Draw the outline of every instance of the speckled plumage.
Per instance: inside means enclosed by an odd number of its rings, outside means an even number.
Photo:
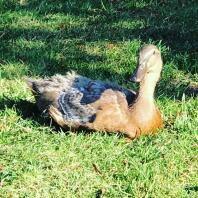
[[[59,75],[55,75],[50,78],[34,80],[27,78],[26,80],[34,95],[38,106],[41,111],[51,116],[54,120],[57,123],[64,128],[68,127],[75,128],[82,126],[86,128],[100,131],[119,132],[126,134],[131,138],[135,138],[141,134],[145,134],[154,133],[159,128],[163,126],[161,114],[155,103],[154,94],[156,84],[160,77],[163,63],[162,64],[161,54],[157,47],[153,45],[147,45],[140,50],[139,54],[138,65],[132,77],[132,80],[141,84],[137,94],[133,91],[121,87],[117,85],[87,78],[79,75],[74,72],[68,72],[65,76]]]
[[[90,105],[99,99],[100,99],[101,95],[105,90],[109,89],[121,92],[126,99],[129,105],[130,105],[135,98],[136,94],[134,91],[123,88],[115,84],[108,83],[97,80],[93,80],[82,76],[77,74],[73,71],[68,73],[64,76],[60,75],[56,75],[50,78],[47,78],[43,80],[33,80],[26,78],[26,79],[31,85],[33,92],[37,92],[36,93],[38,97],[36,97],[37,103],[39,107],[42,112],[47,112],[47,110],[51,104],[50,102],[50,98],[40,97],[45,95],[48,92],[55,96],[58,94],[56,100],[56,106],[62,114],[65,121],[70,123],[75,122],[73,123],[78,123],[82,125],[88,122],[93,122],[94,120],[97,109]]]

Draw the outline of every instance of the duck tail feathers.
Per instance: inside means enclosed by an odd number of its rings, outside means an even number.
[[[34,94],[37,93],[37,94],[41,92],[40,91],[38,85],[37,80],[32,79],[28,77],[24,77],[24,79],[27,85]]]

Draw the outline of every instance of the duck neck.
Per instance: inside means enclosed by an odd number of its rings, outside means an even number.
[[[141,101],[143,100],[149,102],[153,102],[154,104],[154,93],[157,81],[155,81],[147,79],[148,80],[144,80],[140,83],[140,87],[137,99],[137,101]]]

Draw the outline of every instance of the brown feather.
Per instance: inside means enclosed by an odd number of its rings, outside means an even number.
[[[154,45],[149,45],[140,50],[139,61],[139,65],[136,69],[135,75],[133,75],[133,79],[140,83],[140,88],[135,100],[133,95],[133,103],[129,105],[123,92],[112,88],[108,88],[99,94],[101,95],[86,106],[96,111],[95,116],[93,120],[84,123],[80,123],[81,119],[72,120],[71,122],[66,119],[63,114],[67,112],[67,108],[61,108],[66,111],[61,110],[57,100],[60,98],[61,91],[68,89],[78,83],[80,83],[80,88],[84,89],[84,87],[90,80],[84,77],[75,77],[77,76],[69,73],[66,77],[58,75],[46,80],[36,80],[26,79],[28,85],[35,96],[37,104],[41,111],[46,109],[55,122],[64,128],[69,127],[77,128],[81,126],[94,130],[112,132],[120,132],[125,134],[132,139],[142,134],[148,134],[155,133],[157,129],[162,127],[163,125],[161,114],[154,101],[154,92],[156,84],[159,79],[162,67],[162,61],[160,52]],[[80,114],[81,110],[79,106],[74,106],[72,110]],[[90,89],[95,89],[97,94],[97,84],[90,85]],[[97,95],[91,95],[91,98],[94,97]],[[63,104],[67,105],[67,101]]]

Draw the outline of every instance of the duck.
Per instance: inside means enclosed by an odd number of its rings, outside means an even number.
[[[137,65],[130,79],[132,82],[139,83],[139,89],[137,92],[120,86],[116,84],[88,78],[80,75],[73,71],[68,72],[64,75],[57,74],[49,78],[33,79],[25,76],[25,80],[35,98],[36,103],[40,111],[53,119],[60,127],[64,128],[77,129],[81,127],[94,131],[122,133],[132,139],[140,136],[140,135],[157,133],[158,129],[163,127],[163,121],[161,113],[155,102],[154,94],[156,85],[160,78],[163,65],[163,63],[160,50],[154,45],[150,44],[143,47],[139,50]]]

